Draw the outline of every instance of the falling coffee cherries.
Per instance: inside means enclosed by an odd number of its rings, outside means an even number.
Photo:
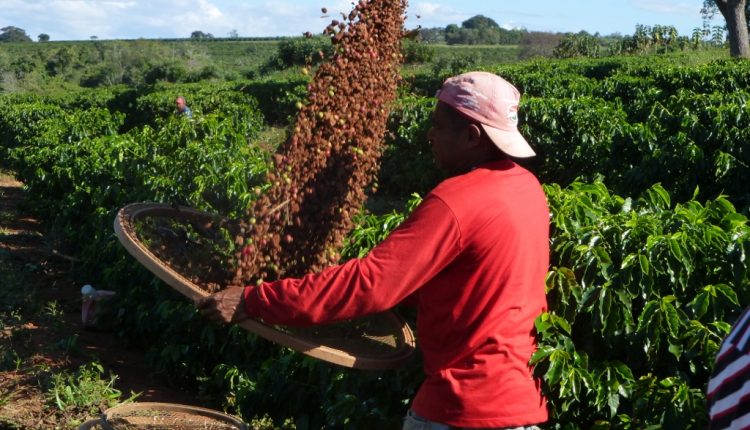
[[[365,202],[367,189],[378,170],[390,105],[395,98],[400,78],[398,68],[402,60],[400,49],[406,0],[360,0],[348,15],[341,14],[342,20],[332,20],[323,32],[330,37],[334,48],[331,56],[318,69],[308,87],[308,96],[305,103],[300,103],[293,134],[277,152],[267,176],[270,188],[257,199],[242,223],[242,234],[236,238],[237,245],[235,275],[230,285],[244,285],[282,277],[301,276],[310,271],[318,271],[339,261],[339,251],[346,236],[354,226],[352,219]]]

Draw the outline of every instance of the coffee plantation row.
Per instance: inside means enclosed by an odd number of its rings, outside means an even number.
[[[520,124],[539,157],[523,163],[544,181],[552,214],[552,263],[546,280],[550,311],[537,319],[540,347],[532,360],[550,398],[551,422],[544,428],[701,428],[706,424],[705,387],[719,343],[742,308],[750,303],[748,208],[750,204],[750,130],[750,64],[728,60],[696,65],[655,57],[621,57],[599,60],[530,62],[487,69],[506,77],[523,92]],[[402,369],[386,371],[349,370],[318,361],[273,344],[240,329],[214,326],[199,317],[192,304],[149,274],[117,243],[111,224],[117,209],[136,200],[183,204],[233,217],[240,216],[267,186],[262,182],[275,148],[263,139],[269,125],[289,127],[310,78],[302,76],[279,81],[263,80],[210,84],[158,85],[142,89],[97,90],[52,97],[7,94],[0,97],[0,161],[24,183],[37,213],[60,237],[60,248],[86,262],[75,267],[80,278],[119,291],[118,307],[108,316],[122,344],[148,347],[150,363],[165,379],[201,394],[246,419],[268,415],[280,424],[290,417],[298,429],[337,428],[397,428],[421,379],[421,363],[417,355]],[[439,180],[426,139],[434,93],[446,76],[416,75],[406,80],[390,116],[390,131],[376,191],[362,212],[341,253],[347,258],[360,256],[386,236]],[[172,114],[175,95],[185,94],[194,112],[192,120]]]

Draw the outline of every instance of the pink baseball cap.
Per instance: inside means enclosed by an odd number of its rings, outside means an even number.
[[[469,72],[447,79],[436,95],[438,99],[455,109],[468,118],[478,121],[493,143],[506,154],[515,157],[530,157],[536,155],[528,143],[518,130],[518,109],[520,98],[520,93],[514,86],[499,76],[488,72]]]

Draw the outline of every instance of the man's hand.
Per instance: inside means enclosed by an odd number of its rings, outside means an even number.
[[[197,302],[197,306],[203,316],[213,321],[225,324],[236,323],[249,318],[245,311],[244,302],[244,287],[229,287]]]

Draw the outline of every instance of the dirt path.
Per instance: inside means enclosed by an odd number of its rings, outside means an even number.
[[[128,398],[131,392],[140,393],[137,401],[155,401],[197,405],[202,405],[192,394],[171,388],[160,382],[145,362],[143,351],[121,349],[110,334],[85,328],[81,322],[80,285],[70,278],[69,271],[74,261],[54,254],[50,239],[41,224],[24,211],[24,196],[21,184],[8,175],[0,172],[0,430],[68,428],[72,416],[60,412],[47,397],[50,376],[63,370],[74,371],[83,364],[95,361],[117,376],[115,387],[122,392],[122,399]]]

